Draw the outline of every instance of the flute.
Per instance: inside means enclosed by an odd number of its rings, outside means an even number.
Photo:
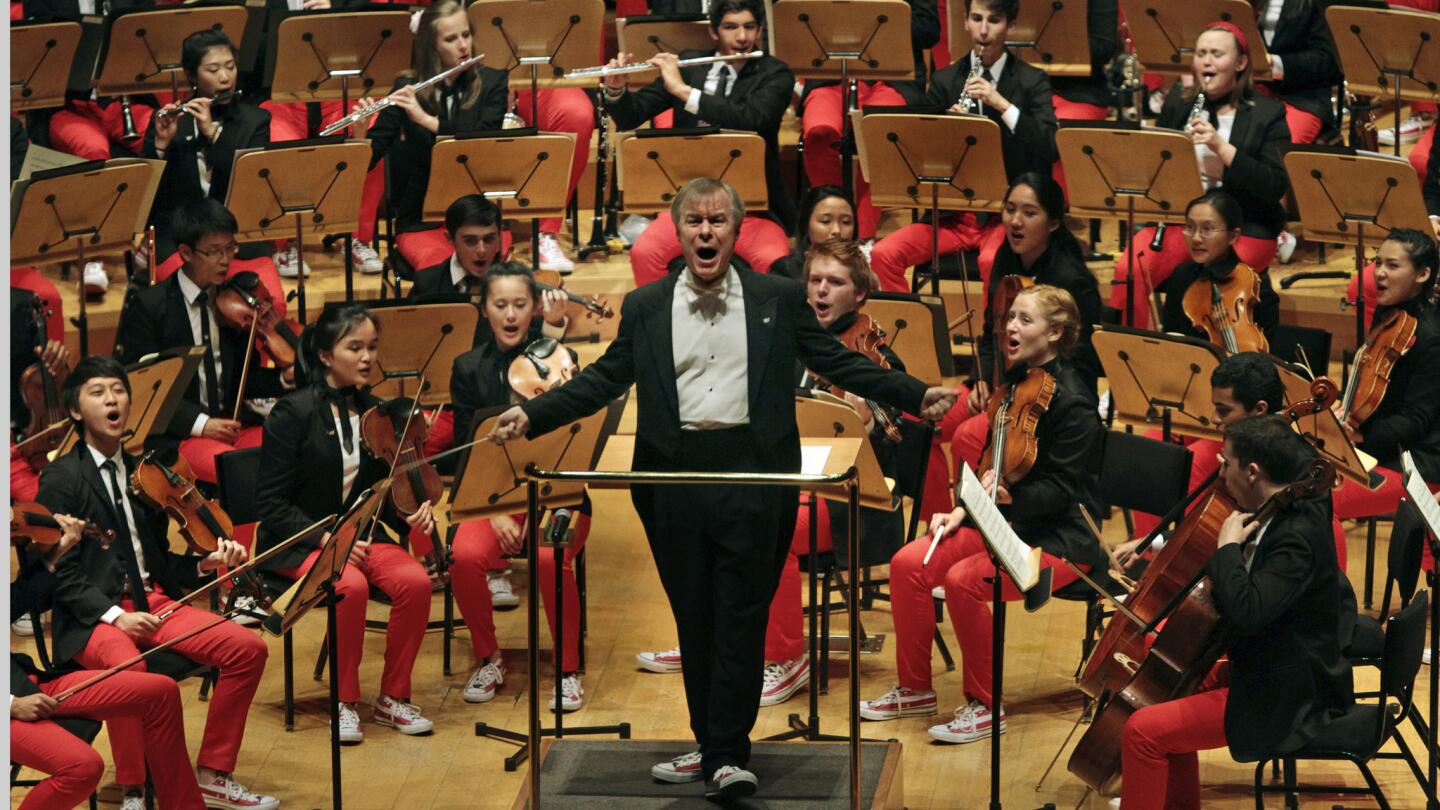
[[[564,74],[564,79],[589,78],[603,78],[608,76],[635,73],[659,69],[647,61],[617,67],[599,66],[573,70]],[[753,59],[764,56],[764,51],[756,50],[750,52],[720,56],[720,55],[677,60],[677,67],[682,68],[692,66]]]
[[[320,137],[326,137],[341,131],[396,104],[392,94],[366,109],[355,112],[329,125],[320,131]],[[486,54],[477,54],[427,79],[410,86],[417,92],[476,65],[484,58]]]
[[[169,108],[163,108],[155,112],[154,116],[163,119],[180,116],[188,113],[183,105],[199,98],[207,98],[196,94],[187,99],[179,107]],[[208,97],[213,105],[222,105],[234,101],[239,95],[239,90],[235,91],[224,91],[212,97]]]

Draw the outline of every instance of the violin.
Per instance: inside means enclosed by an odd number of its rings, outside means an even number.
[[[884,343],[885,335],[879,324],[866,314],[857,312],[852,323],[836,337],[848,348],[862,354],[882,368],[891,368],[887,358],[880,350]],[[863,423],[872,417],[885,436],[887,441],[898,444],[902,439],[897,420],[885,407],[865,397],[862,402],[864,409],[856,408]],[[843,398],[846,391],[817,377],[810,377],[826,387],[834,394]]]
[[[507,370],[507,379],[512,390],[521,400],[527,401],[567,382],[579,371],[569,350],[561,350],[559,342],[552,338],[543,337],[530,342],[511,363]]]
[[[1268,352],[1268,341],[1254,320],[1253,310],[1260,297],[1260,282],[1258,274],[1245,264],[1237,263],[1227,279],[1191,284],[1184,294],[1182,303],[1184,311],[1196,328],[1205,331],[1210,341],[1223,347],[1230,354],[1253,351]]]
[[[10,537],[12,545],[22,548],[32,545],[47,549],[59,543],[63,533],[62,527],[48,508],[37,502],[13,502],[10,508]],[[102,529],[92,522],[87,522],[82,529],[82,538],[93,540],[108,548],[115,535],[112,530]]]
[[[131,485],[141,500],[173,519],[190,549],[199,554],[207,554],[218,550],[220,541],[232,539],[234,528],[232,520],[220,506],[200,493],[196,486],[193,470],[183,456],[176,454],[170,465],[161,461],[154,450],[144,455],[131,475]]]
[[[22,372],[19,383],[23,400],[30,415],[30,422],[22,431],[22,440],[14,449],[38,472],[48,464],[51,453],[60,447],[71,428],[69,416],[60,396],[60,382],[42,359],[37,361]],[[37,297],[32,302],[36,321],[40,326],[36,348],[43,350],[45,343],[44,319],[46,314],[42,300]]]
[[[275,308],[272,296],[254,272],[242,271],[233,274],[218,287],[215,297],[215,309],[221,321],[232,328],[249,331],[252,347],[256,340],[277,367],[287,368],[295,364],[299,345],[298,324],[282,319]],[[248,364],[250,347],[247,347],[246,369]]]
[[[404,515],[414,514],[424,502],[437,503],[444,492],[440,476],[433,463],[425,463],[424,445],[428,434],[428,426],[424,417],[419,414],[418,402],[405,398],[398,398],[367,410],[361,418],[360,431],[362,440],[371,453],[389,464],[392,470],[390,497],[396,509]],[[424,390],[426,384],[422,376],[420,390]]]
[[[992,395],[987,405],[987,412],[992,428],[990,440],[983,453],[980,464],[980,473],[998,469],[1005,483],[1012,485],[1022,480],[1033,467],[1038,457],[1038,424],[1054,397],[1056,386],[1055,378],[1042,368],[1030,368],[1020,381],[1007,384]]]
[[[1004,328],[1008,314],[1018,294],[1035,284],[1033,277],[1018,275],[1004,275],[993,281],[995,286],[991,295],[989,316],[992,334],[997,334]],[[1009,364],[997,337],[995,344],[992,373],[992,388],[998,390],[1003,383]]]
[[[1350,371],[1340,407],[1340,419],[1356,430],[1372,415],[1382,402],[1396,364],[1414,345],[1418,322],[1416,318],[1398,307],[1387,312],[1371,327]]]
[[[585,312],[585,318],[599,320],[607,319],[615,316],[612,308],[608,306],[607,302],[595,296],[586,297],[564,289],[564,281],[559,272],[551,270],[537,270],[532,272],[536,287],[542,292],[557,290],[563,293],[569,301],[580,306]]]

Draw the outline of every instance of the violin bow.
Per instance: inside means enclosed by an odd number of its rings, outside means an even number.
[[[175,645],[216,627],[232,618],[238,611],[233,609],[218,616],[215,621],[207,623],[150,648],[132,657],[101,672],[77,685],[71,687],[54,696],[56,703],[61,704],[76,694],[112,677],[129,668],[144,661],[150,656],[168,649]]]
[[[216,578],[167,606],[160,613],[154,614],[160,619],[165,619],[179,608],[219,587],[223,583],[251,573],[263,563],[281,551],[285,550],[310,535],[315,526],[313,526],[293,536],[227,572],[223,577],[217,574]]]
[[[239,421],[241,415],[245,397],[245,391],[248,380],[248,374],[255,349],[258,324],[260,316],[259,310],[257,306],[252,313],[245,353],[244,361],[242,365],[236,393],[236,399],[232,419]]]

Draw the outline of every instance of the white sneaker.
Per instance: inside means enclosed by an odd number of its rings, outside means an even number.
[[[508,577],[508,572],[502,571],[489,571],[487,575],[489,588],[492,598],[492,606],[498,610],[509,610],[519,606],[520,600],[514,591],[513,586]]]
[[[128,793],[123,797],[118,810],[146,810],[143,793]]]
[[[363,742],[364,737],[361,729],[359,715],[352,703],[341,703],[339,709],[339,736],[341,744],[357,744]]]
[[[641,668],[648,671],[662,674],[682,672],[682,659],[679,647],[668,650],[662,651],[649,651],[641,652],[636,655],[636,661]]]
[[[276,810],[281,805],[277,797],[252,793],[230,775],[223,773],[217,773],[209,780],[199,780],[199,787],[205,807],[223,810]]]
[[[383,263],[379,255],[371,245],[364,241],[357,238],[352,238],[351,254],[353,261],[354,267],[362,273],[368,275],[377,275],[383,272]]]
[[[706,782],[706,798],[728,802],[754,795],[758,789],[758,778],[751,772],[738,766],[726,765],[718,769]]]
[[[563,711],[570,712],[580,709],[583,705],[583,689],[578,675],[573,673],[564,676],[561,682],[561,692]],[[549,690],[549,707],[552,712],[556,711],[554,691],[553,687]]]
[[[1402,144],[1412,143],[1418,140],[1426,129],[1431,125],[1431,121],[1421,117],[1412,115],[1408,117],[1400,124],[1400,140]],[[1377,141],[1379,145],[1391,146],[1395,145],[1395,129],[1394,126],[1377,130]]]
[[[467,683],[463,693],[464,701],[472,703],[483,703],[492,700],[496,695],[499,685],[504,683],[505,667],[502,659],[497,655],[494,660],[480,665],[475,668]]]
[[[32,637],[34,634],[34,629],[30,615],[26,614],[15,620],[11,625],[12,633],[24,637]]]
[[[953,743],[966,743],[988,738],[991,734],[992,718],[990,707],[973,700],[966,705],[957,709],[953,720],[948,723],[931,727],[928,732],[931,737],[939,741]],[[1007,729],[1006,714],[1002,706],[1000,713],[1000,723],[999,732],[1003,734]]]
[[[701,754],[697,751],[682,755],[671,760],[654,765],[651,770],[651,776],[658,781],[679,784],[697,781],[703,778],[702,761]]]
[[[298,278],[300,274],[300,261],[296,250],[293,246],[273,254],[272,259],[280,276],[284,278]],[[307,261],[302,269],[304,273],[308,278],[312,271]]]
[[[1277,238],[1277,248],[1276,259],[1282,264],[1289,264],[1292,259],[1299,241],[1291,234],[1287,231],[1282,231]]]
[[[1110,393],[1108,389],[1098,398],[1097,411],[1102,421],[1108,418],[1110,407]]]
[[[83,282],[86,296],[99,296],[104,294],[109,284],[109,280],[102,262],[98,261],[87,261],[83,268]]]
[[[872,238],[859,241],[859,248],[862,253],[868,262],[871,260],[871,253],[877,241],[873,238]]]
[[[773,706],[786,701],[801,687],[807,685],[810,680],[809,658],[803,656],[786,662],[767,664],[764,670],[764,678],[760,703],[761,707]]]
[[[538,265],[539,269],[567,273],[573,271],[574,267],[573,261],[567,257],[563,249],[554,235],[541,232],[539,236],[538,244],[539,248],[539,260]]]
[[[1425,648],[1422,655],[1422,660],[1425,665],[1431,665],[1432,659],[1432,652],[1431,648]]]
[[[376,703],[374,717],[377,724],[394,728],[406,735],[416,735],[428,733],[433,730],[433,722],[422,715],[418,706],[382,694]]]
[[[914,691],[897,685],[877,700],[860,702],[860,714],[863,719],[875,721],[885,721],[907,716],[927,716],[936,713],[938,705],[936,693],[932,690]]]
[[[236,597],[232,608],[237,611],[230,620],[237,624],[245,627],[259,626],[265,613],[260,607],[254,595],[247,594]]]

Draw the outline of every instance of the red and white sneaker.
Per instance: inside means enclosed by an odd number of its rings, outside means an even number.
[[[575,711],[583,707],[583,689],[578,675],[572,673],[564,676],[561,682],[561,692],[563,711],[568,712]],[[552,687],[549,698],[549,707],[552,712],[556,711],[555,693]]]
[[[464,701],[471,703],[482,703],[490,701],[495,697],[499,685],[504,683],[506,671],[503,659],[497,654],[494,659],[476,667],[467,683],[463,693]]]
[[[938,706],[936,693],[932,690],[916,691],[901,687],[897,685],[879,699],[871,701],[860,701],[860,714],[863,719],[877,721],[891,720],[909,716],[927,716],[936,713]]]
[[[663,782],[679,784],[698,781],[704,778],[700,753],[696,751],[675,758],[667,762],[662,762],[653,766],[651,770],[652,778]]]
[[[679,647],[663,651],[651,651],[641,652],[636,655],[636,661],[641,668],[648,671],[658,673],[674,673],[682,671],[682,659]]]
[[[759,705],[763,707],[772,706],[786,701],[800,688],[808,684],[810,679],[809,659],[803,656],[789,661],[767,664],[764,669],[764,680]]]
[[[382,694],[376,703],[374,717],[377,724],[391,727],[407,735],[416,735],[428,733],[433,730],[433,722],[422,715],[419,707],[404,701],[398,700]]]
[[[274,810],[281,805],[276,797],[252,793],[227,773],[215,772],[211,778],[197,777],[202,798],[207,808],[217,808],[221,810]]]
[[[966,705],[957,709],[953,720],[948,723],[931,727],[928,732],[933,739],[949,743],[966,743],[988,738],[991,734],[992,718],[990,707],[973,700]],[[999,732],[1003,734],[1007,727],[1005,710],[1001,707]]]

